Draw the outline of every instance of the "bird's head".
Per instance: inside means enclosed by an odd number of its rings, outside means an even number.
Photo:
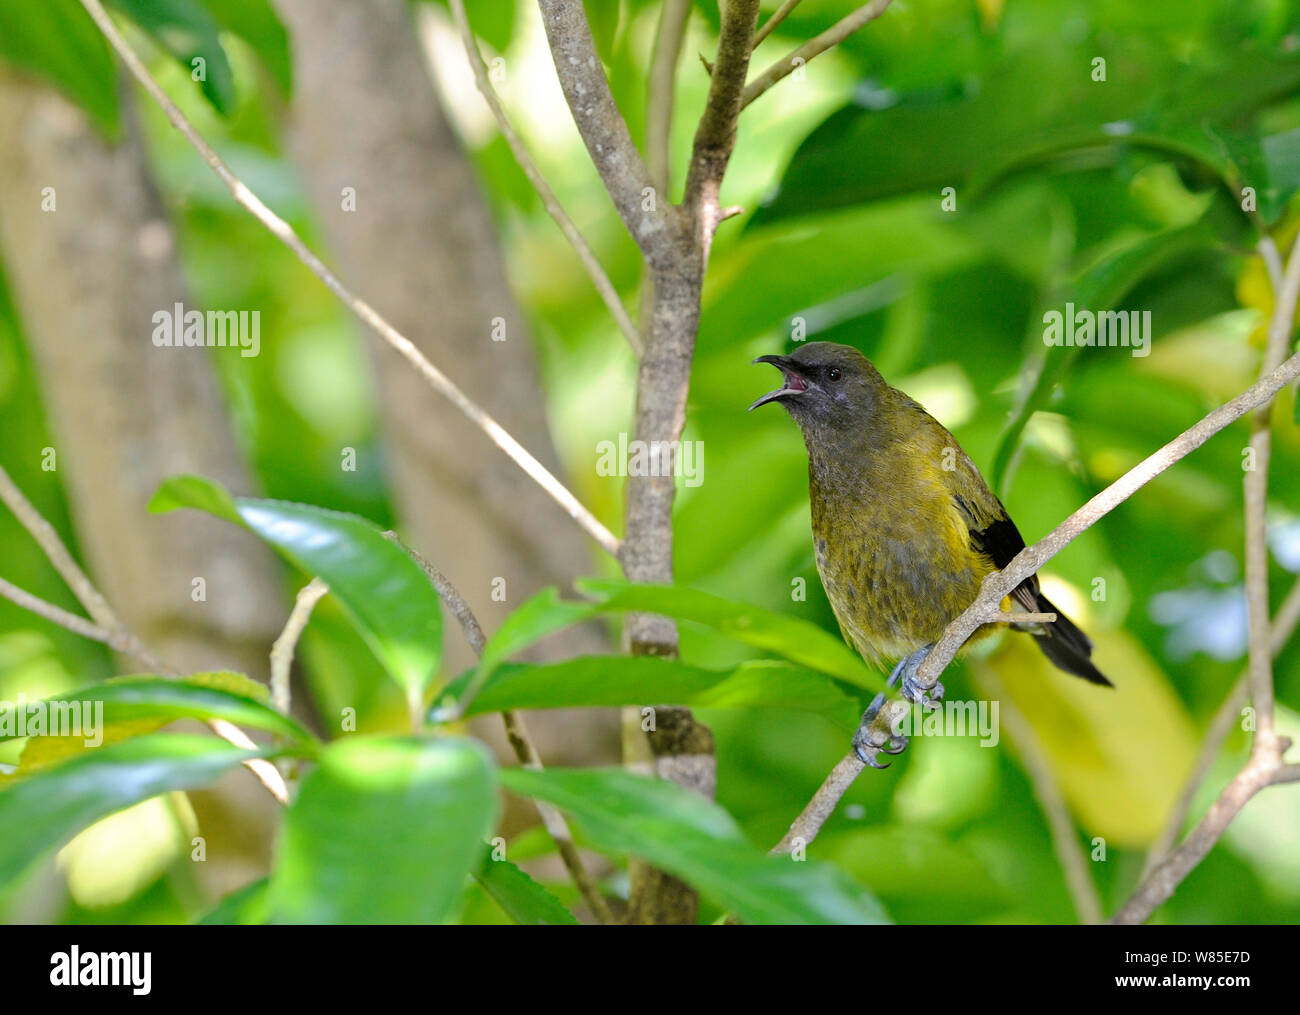
[[[798,347],[790,356],[766,355],[756,358],[753,363],[769,363],[781,370],[783,382],[781,387],[760,397],[750,406],[750,410],[771,402],[780,402],[806,434],[860,427],[872,419],[889,389],[877,370],[861,352],[851,346],[826,342],[815,342]]]

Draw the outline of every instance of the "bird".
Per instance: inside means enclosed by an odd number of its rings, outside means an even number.
[[[844,639],[874,666],[898,659],[886,686],[901,684],[904,697],[925,709],[940,707],[944,685],[923,686],[915,673],[951,621],[973,603],[987,574],[1003,569],[1026,546],[1020,532],[975,465],[950,432],[914,400],[888,383],[863,353],[850,345],[811,341],[788,355],[761,355],[753,361],[778,367],[783,386],[756,399],[749,410],[774,402],[782,405],[800,428],[807,449],[814,555],[819,575]],[[1054,623],[1014,625],[1030,633],[1055,667],[1097,685],[1114,686],[1091,662],[1091,640],[1043,595],[1036,574],[1023,581],[1009,597],[1028,612],[1057,614]],[[900,754],[908,740],[898,734],[883,742],[869,727],[885,700],[883,692],[871,703],[853,740],[853,750],[865,764],[884,769],[876,754]],[[985,624],[966,644],[994,630]]]

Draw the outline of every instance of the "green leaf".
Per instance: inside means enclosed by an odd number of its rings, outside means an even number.
[[[288,98],[292,90],[292,64],[287,33],[268,0],[200,0],[222,29],[232,32],[247,42],[271,74],[283,95]]]
[[[264,877],[256,880],[241,888],[227,895],[205,914],[194,922],[200,925],[257,925],[266,922],[266,893],[269,879]]]
[[[154,676],[129,676],[82,688],[47,699],[51,706],[47,711],[52,721],[58,713],[70,715],[69,702],[103,703],[102,722],[106,724],[156,719],[168,722],[178,719],[225,719],[235,724],[269,731],[301,744],[309,744],[315,739],[294,720],[276,711],[264,703],[265,688],[241,675],[232,673],[194,674],[181,680]],[[0,742],[22,735],[15,717],[16,708],[0,709]]]
[[[0,886],[10,883],[51,850],[83,828],[108,815],[160,793],[203,787],[245,760],[268,756],[272,751],[244,751],[213,737],[187,734],[152,734],[102,748],[0,785],[0,829]]]
[[[622,4],[617,0],[586,0],[584,5],[588,15],[588,19],[598,56],[606,65],[614,62],[614,51]]]
[[[805,139],[791,161],[777,197],[751,219],[755,225],[918,191],[932,191],[937,202],[940,188],[968,183],[967,197],[1012,171],[1077,151],[1139,147],[1163,151],[1207,167],[1232,188],[1259,177],[1262,167],[1241,165],[1208,128],[1225,125],[1290,94],[1300,82],[1300,57],[1234,53],[1222,66],[1187,66],[1144,39],[1137,37],[1047,49],[1036,47],[1014,52],[976,80],[957,80],[942,88],[903,93],[868,92],[831,115]],[[1280,212],[1279,196],[1265,195],[1261,186],[1261,215]],[[1093,82],[1090,71],[1092,59],[1107,60],[1107,81]],[[1217,87],[1223,79],[1235,82],[1232,89]]]
[[[700,624],[744,644],[780,655],[792,661],[873,691],[884,690],[884,679],[838,636],[813,623],[753,605],[734,602],[702,591],[678,586],[635,584],[616,579],[584,579],[574,582],[579,591],[598,600],[602,611],[638,611],[663,615]]]
[[[746,840],[732,816],[712,802],[666,781],[634,775],[622,770],[534,770],[514,768],[500,772],[502,784],[512,792],[549,801],[570,813],[600,849],[639,856],[684,880],[749,923],[885,923],[888,919],[872,897],[832,866],[820,862],[767,856]]]
[[[743,644],[774,652],[800,664],[873,691],[883,690],[883,678],[866,664],[842,640],[817,625],[756,606],[735,603],[707,593],[678,586],[636,584],[617,579],[584,579],[574,583],[580,591],[594,598],[594,602],[562,600],[554,587],[542,590],[514,611],[488,640],[473,678],[458,683],[459,701],[470,704],[506,659],[550,634],[600,614],[634,611],[655,613],[705,625]]]
[[[1045,308],[1062,312],[1066,301],[1095,313],[1112,309],[1145,278],[1189,252],[1216,242],[1214,233],[1207,223],[1208,214],[1185,226],[1145,235],[1105,254],[1078,273],[1048,300]],[[1036,371],[1015,412],[1003,431],[993,460],[992,483],[994,489],[1004,492],[1011,465],[1025,428],[1033,415],[1047,404],[1054,390],[1073,367],[1084,347],[1074,346],[1044,347],[1036,356]],[[1030,322],[1029,343],[1042,342],[1043,314],[1039,313]]]
[[[307,575],[319,576],[326,583],[380,663],[405,691],[410,707],[417,708],[436,673],[442,650],[442,618],[439,597],[420,566],[398,545],[385,537],[377,525],[359,516],[288,502],[232,497],[219,485],[199,477],[187,476],[165,480],[148,507],[154,512],[183,507],[197,508],[247,527]]]
[[[666,658],[618,656],[588,656],[547,664],[512,664],[497,668],[466,710],[466,716],[512,709],[538,709],[580,707],[606,707],[659,703],[711,708],[758,708],[802,709],[823,714],[845,729],[856,728],[861,706],[831,679],[806,668],[775,660],[750,661],[727,669],[709,670]],[[448,697],[458,698],[475,672],[470,670],[446,688]]]
[[[474,35],[498,54],[503,54],[511,43],[516,15],[516,0],[471,0],[466,3],[467,12]],[[446,0],[435,0],[439,5],[450,14]]]
[[[318,766],[302,782],[298,797],[289,808],[269,887],[268,904],[272,921],[297,923],[428,923],[441,921],[454,907],[467,875],[476,866],[495,820],[498,806],[490,757],[476,741],[453,739],[430,740],[359,736],[335,742],[321,753]]]
[[[158,44],[178,61],[183,69],[192,79],[201,72],[198,82],[203,94],[218,112],[227,116],[234,111],[236,100],[232,70],[219,38],[219,26],[198,0],[108,0],[108,2],[155,39]]]
[[[115,86],[116,75],[107,42],[77,0],[43,0],[37,3],[0,3],[0,57],[18,67],[44,78],[86,111],[99,129],[114,138],[118,132],[119,116]]]
[[[533,925],[577,925],[578,921],[551,893],[511,862],[504,860],[495,861],[488,855],[474,876],[478,882],[516,924]]]

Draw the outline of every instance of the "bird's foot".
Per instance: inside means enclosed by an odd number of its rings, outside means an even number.
[[[864,764],[877,769],[889,768],[889,763],[881,763],[876,759],[879,754],[896,755],[902,753],[908,743],[908,737],[893,732],[891,716],[880,717],[880,713],[887,696],[881,692],[873,701],[864,713],[859,727],[853,738],[852,745],[853,751]]]
[[[864,764],[877,769],[885,769],[891,766],[887,763],[882,763],[877,760],[877,755],[899,755],[907,748],[908,738],[900,735],[892,736],[881,740],[868,725],[862,725],[854,736],[852,745],[854,753]]]
[[[918,649],[899,663],[890,678],[891,682],[900,676],[902,684],[902,695],[911,703],[921,705],[924,710],[931,710],[939,708],[945,692],[943,684],[937,681],[930,685],[922,684],[917,680],[916,673],[934,646],[930,644]]]

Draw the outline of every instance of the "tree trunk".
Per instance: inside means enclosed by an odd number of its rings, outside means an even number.
[[[106,143],[80,111],[50,90],[0,71],[0,177],[5,195],[0,238],[18,312],[34,354],[56,443],[54,480],[63,482],[89,572],[116,612],[169,666],[184,672],[231,668],[265,680],[269,647],[284,617],[280,585],[271,557],[253,536],[193,511],[151,516],[145,507],[161,481],[179,473],[197,473],[246,493],[247,481],[205,348],[155,348],[152,315],[179,302],[192,307],[176,256],[173,232],[152,181],[128,94],[123,91],[124,135],[117,145]],[[218,791],[193,796],[213,860],[198,867],[212,891],[226,891],[265,871],[277,806],[253,778],[241,770],[228,778]],[[197,577],[206,583],[204,602],[191,595]],[[10,451],[40,457],[41,447]],[[48,195],[56,210],[41,210]]]

